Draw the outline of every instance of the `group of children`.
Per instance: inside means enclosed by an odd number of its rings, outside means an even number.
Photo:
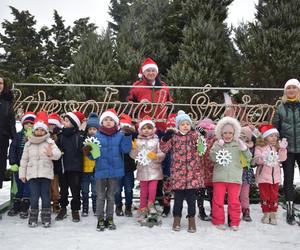
[[[113,217],[115,211],[117,215],[124,215],[121,193],[124,186],[125,194],[125,216],[132,216],[132,191],[134,184],[134,172],[136,167],[136,178],[140,184],[140,204],[138,221],[143,221],[149,214],[157,213],[155,205],[158,183],[162,181],[162,186],[168,186],[165,208],[170,210],[169,206],[171,189],[174,195],[172,230],[180,231],[183,205],[183,200],[187,201],[188,232],[196,232],[196,200],[199,208],[199,216],[202,220],[211,221],[218,229],[225,230],[224,200],[227,192],[228,214],[228,224],[234,231],[239,229],[241,211],[244,221],[251,221],[249,206],[249,188],[254,176],[253,167],[256,167],[256,181],[259,187],[262,211],[263,211],[262,223],[277,224],[276,213],[278,206],[278,189],[280,181],[280,162],[285,161],[287,156],[287,140],[279,141],[279,133],[272,125],[266,124],[259,127],[259,133],[251,126],[242,127],[236,119],[231,117],[224,117],[215,124],[208,117],[194,125],[189,115],[180,110],[176,116],[170,116],[167,128],[162,137],[158,138],[154,121],[150,117],[146,116],[136,124],[136,132],[129,115],[123,114],[119,117],[114,109],[108,109],[99,116],[92,112],[86,120],[86,127],[83,134],[79,129],[85,118],[81,112],[67,112],[62,122],[56,113],[48,116],[46,112],[27,112],[22,119],[23,129],[13,141],[10,147],[9,157],[11,168],[18,190],[8,215],[13,216],[19,213],[22,218],[29,218],[28,225],[33,227],[38,225],[39,197],[42,201],[41,217],[44,227],[51,225],[51,200],[53,209],[57,213],[56,220],[63,220],[67,215],[67,207],[69,203],[69,188],[72,196],[71,202],[72,220],[76,222],[80,221],[81,202],[82,204],[81,216],[89,216],[89,197],[91,192],[93,213],[98,217],[97,230],[116,229]],[[166,157],[170,156],[170,179],[164,177],[162,164]],[[204,197],[208,197],[211,204],[211,214],[207,215],[204,208]],[[165,216],[168,211],[164,209]]]

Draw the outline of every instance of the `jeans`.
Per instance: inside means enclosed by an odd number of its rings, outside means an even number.
[[[87,211],[88,211],[89,203],[89,198],[90,188],[91,186],[92,200],[96,200],[96,195],[97,197],[96,190],[96,182],[94,177],[94,173],[83,173],[82,178],[82,201],[83,209]]]
[[[51,180],[46,178],[33,178],[35,179],[31,179],[28,181],[30,190],[30,203],[31,209],[38,209],[39,207],[39,199],[41,196],[42,204],[42,209],[49,208],[50,208],[50,192]]]
[[[115,196],[115,203],[117,206],[121,206],[122,204],[122,192],[124,186],[125,198],[125,205],[128,206],[132,205],[133,196],[134,180],[134,173],[132,172],[128,172],[120,179]]]
[[[183,190],[174,190],[174,197],[173,216],[176,217],[180,217],[182,216],[182,212],[183,204],[184,199],[186,199],[188,206],[188,217],[194,217],[196,213],[196,189],[187,189]]]

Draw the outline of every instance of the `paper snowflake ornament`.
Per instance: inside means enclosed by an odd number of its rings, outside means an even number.
[[[91,144],[95,144],[100,146],[101,147],[100,141],[96,138],[94,137],[87,137],[84,142],[83,144],[86,145]]]
[[[228,150],[222,149],[223,150],[219,150],[216,154],[216,162],[220,165],[225,167],[227,166],[231,163],[232,157],[231,153]]]
[[[278,153],[274,151],[269,151],[267,155],[266,155],[264,159],[264,163],[265,165],[274,167],[277,162],[278,164],[279,158]]]
[[[207,144],[205,138],[203,136],[199,136],[197,140],[197,150],[200,155],[200,156],[204,155],[207,149]]]
[[[149,156],[147,156],[149,152],[147,152],[149,151],[143,148],[138,154],[135,160],[135,161],[139,163],[140,165],[145,166],[149,165],[151,161],[148,157]]]

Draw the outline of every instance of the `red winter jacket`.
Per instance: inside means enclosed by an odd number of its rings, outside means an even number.
[[[167,109],[164,104],[167,102],[172,102],[173,100],[170,95],[170,91],[167,84],[157,78],[155,81],[155,87],[161,86],[161,88],[153,88],[153,86],[147,83],[145,77],[143,77],[142,81],[136,81],[132,86],[147,86],[150,88],[139,88],[135,87],[131,89],[128,97],[128,101],[136,102],[140,103],[142,100],[146,100],[152,103],[162,103],[154,105],[152,111],[150,105],[147,105],[147,107],[141,106],[142,110],[139,119],[143,118],[145,115],[149,115],[154,119],[167,119]],[[156,122],[156,128],[161,131],[164,131],[166,127],[165,122]]]
[[[161,140],[160,147],[164,153],[171,152],[172,159],[171,168],[171,181],[172,189],[174,190],[197,189],[204,186],[204,182],[203,169],[200,164],[200,156],[197,150],[197,145],[198,133],[194,131],[190,131],[187,135],[183,135],[179,132],[166,142]]]

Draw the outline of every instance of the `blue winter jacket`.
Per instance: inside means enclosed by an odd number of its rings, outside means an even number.
[[[109,136],[98,131],[95,136],[100,142],[101,146],[100,150],[101,154],[99,158],[90,158],[96,160],[95,173],[95,178],[98,179],[109,178],[120,177],[124,176],[124,154],[130,152],[132,147],[132,135],[126,136],[121,132],[119,131],[114,134]]]

